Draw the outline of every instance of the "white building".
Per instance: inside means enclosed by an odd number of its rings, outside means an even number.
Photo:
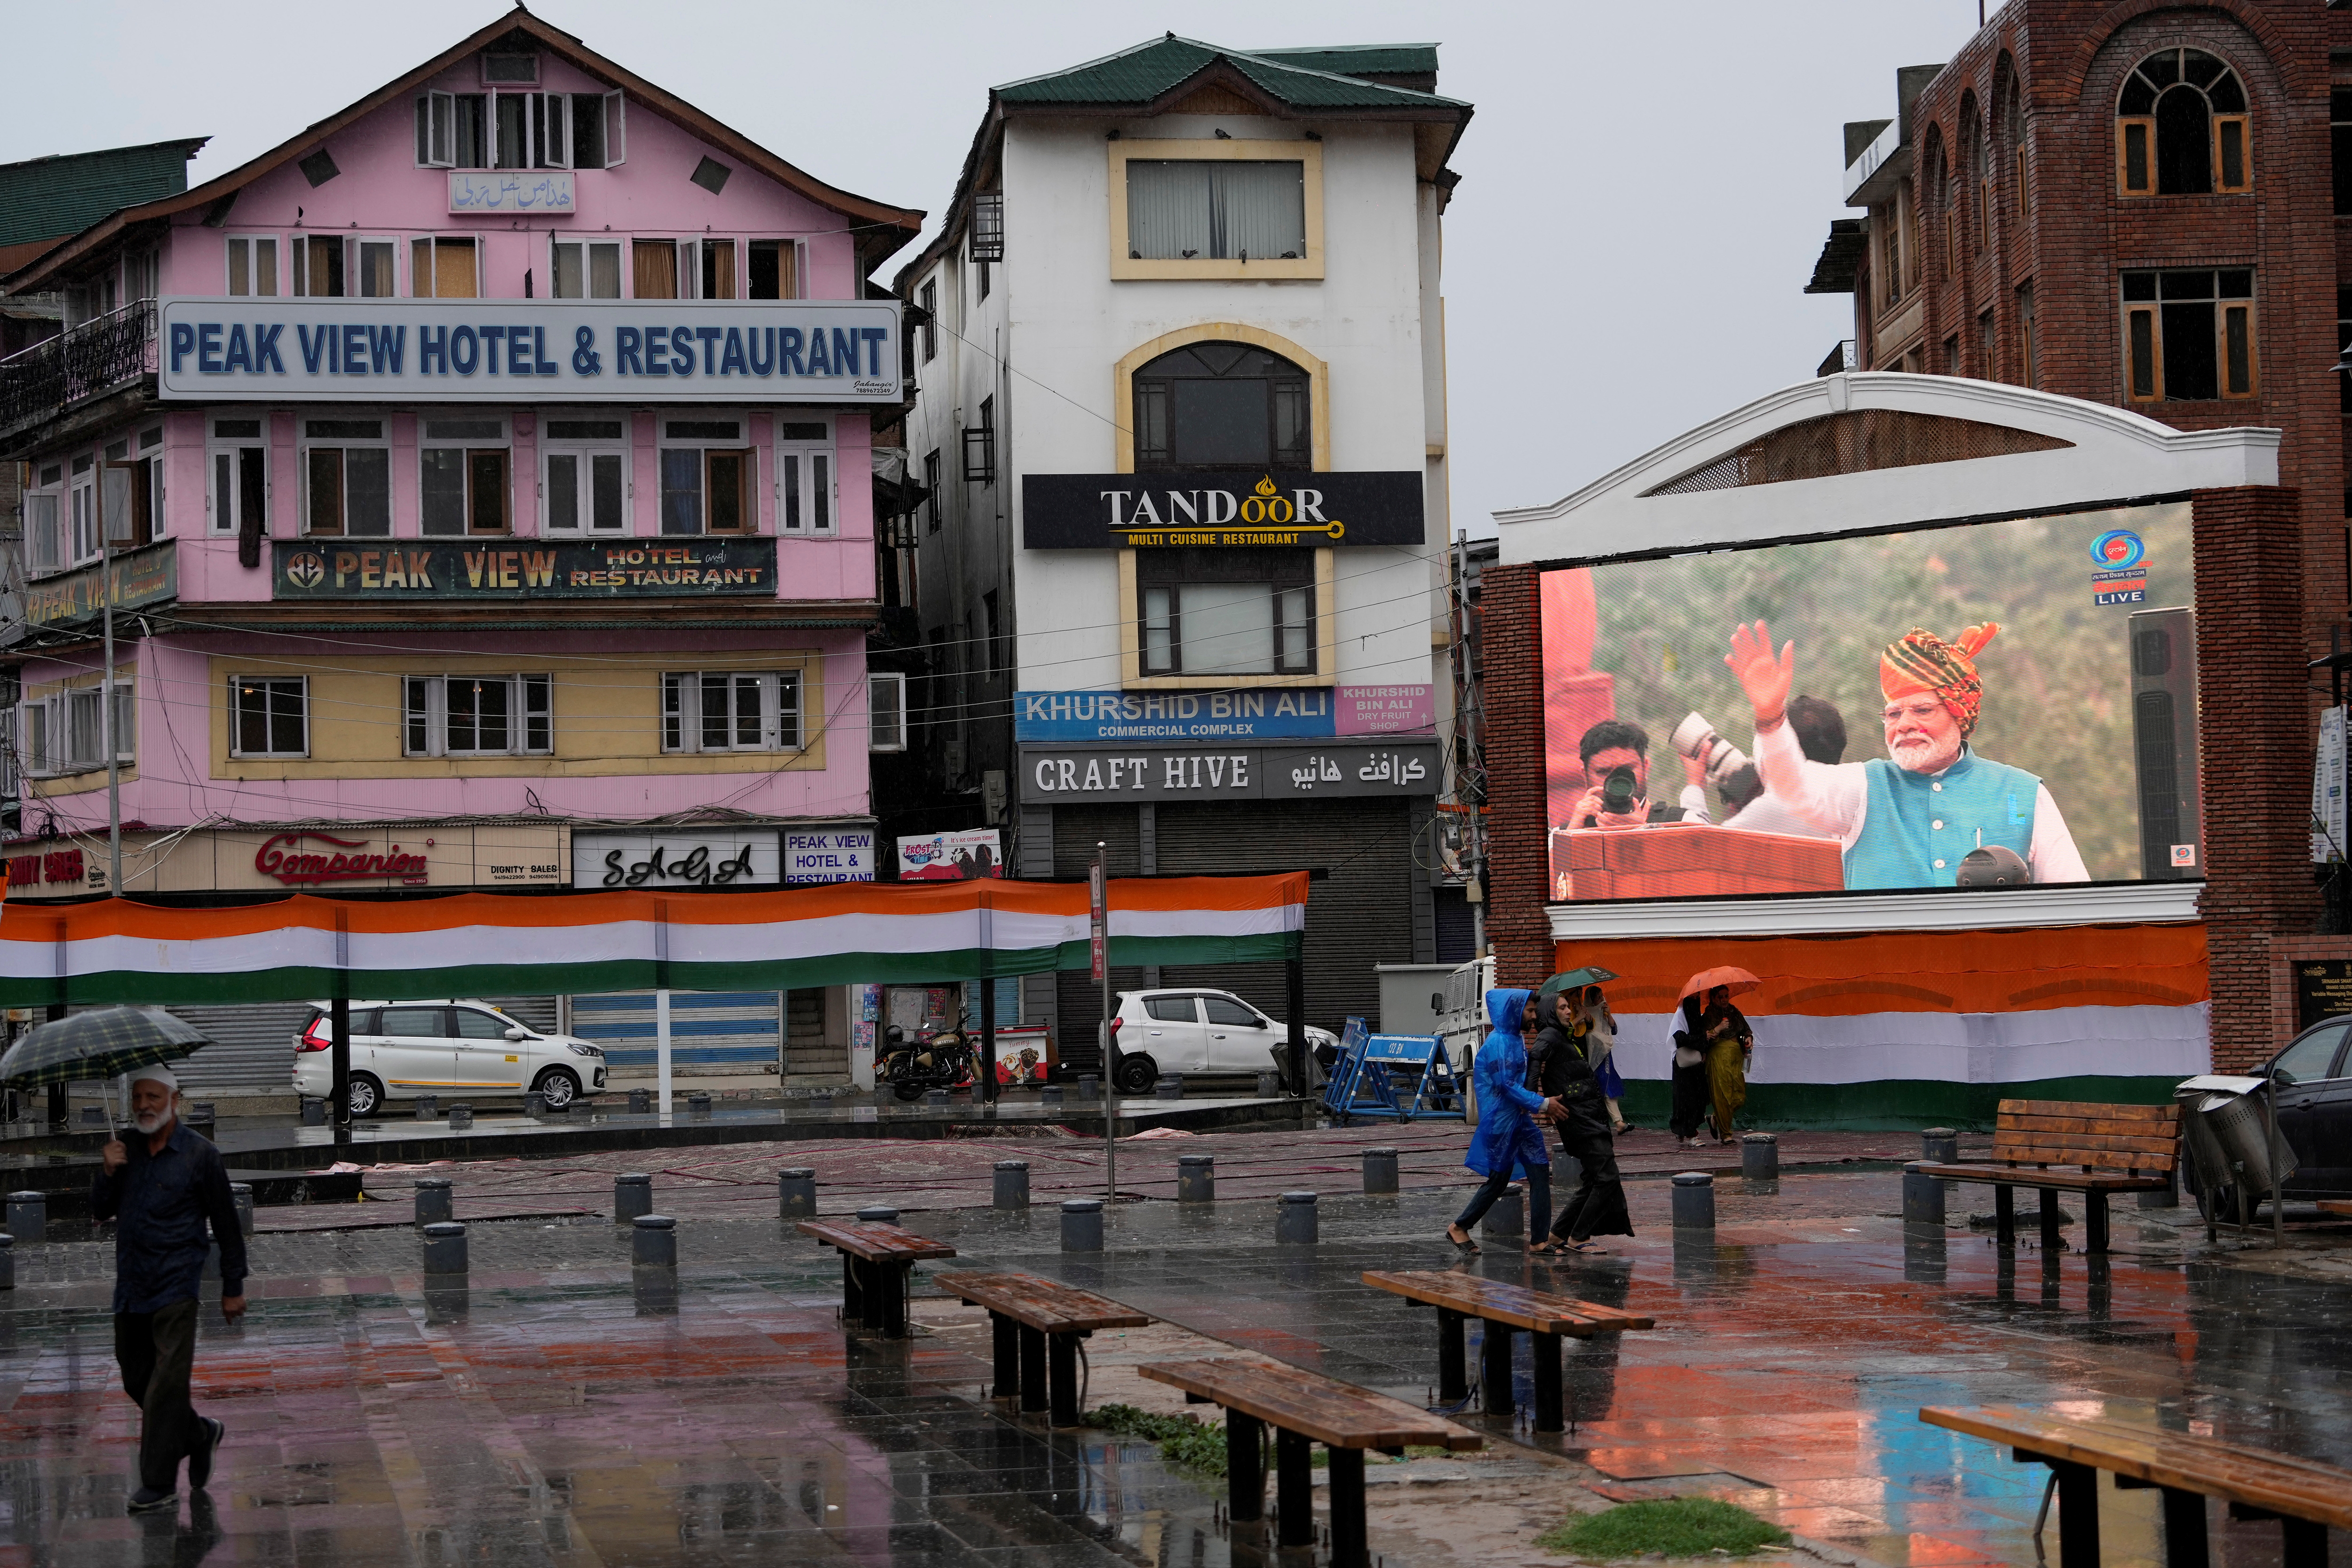
[[[929,674],[908,700],[939,781],[968,800],[969,826],[1000,825],[1018,875],[1073,875],[1107,842],[1115,872],[1142,874],[1318,868],[1306,960],[1307,1021],[1331,1027],[1378,1009],[1373,964],[1439,959],[1440,902],[1468,952],[1459,890],[1433,889],[1450,660],[1444,590],[1448,525],[1440,224],[1455,176],[1446,165],[1471,107],[1435,94],[1436,48],[1418,45],[1238,52],[1168,36],[1109,58],[993,89],[942,234],[899,274],[919,391],[904,435],[909,469],[929,496],[895,527],[900,594],[916,607]],[[1066,1061],[1087,1052],[1100,1005],[1083,973],[1029,982],[1024,1013],[1055,1023]],[[1281,974],[1206,967],[1115,976],[1120,984],[1223,984],[1281,1015]]]

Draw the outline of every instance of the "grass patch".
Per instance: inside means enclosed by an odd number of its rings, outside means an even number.
[[[1223,1476],[1227,1472],[1226,1436],[1223,1428],[1210,1426],[1191,1415],[1169,1415],[1152,1414],[1121,1403],[1098,1406],[1086,1415],[1086,1424],[1126,1436],[1138,1436],[1155,1443],[1166,1462],[1207,1475]]]
[[[1546,1550],[1601,1560],[1622,1560],[1654,1552],[1673,1559],[1703,1556],[1719,1550],[1741,1557],[1765,1547],[1790,1543],[1790,1533],[1740,1508],[1715,1500],[1693,1497],[1625,1504],[1568,1521],[1538,1536],[1535,1543]]]

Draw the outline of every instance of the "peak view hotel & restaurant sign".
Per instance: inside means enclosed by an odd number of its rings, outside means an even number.
[[[1030,549],[1093,549],[1133,547],[1408,546],[1424,542],[1423,475],[1416,471],[1326,472],[1247,469],[1217,472],[1027,475],[1023,481],[1023,544]]]

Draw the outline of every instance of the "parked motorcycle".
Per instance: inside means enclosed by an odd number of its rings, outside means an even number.
[[[974,1079],[975,1058],[971,1040],[960,1019],[958,1027],[910,1041],[902,1026],[891,1026],[886,1030],[882,1053],[877,1066],[877,1080],[889,1084],[898,1100],[912,1101],[931,1089],[952,1089],[970,1086]]]

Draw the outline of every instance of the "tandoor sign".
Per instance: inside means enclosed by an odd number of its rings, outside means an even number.
[[[593,542],[538,541],[510,544],[467,542],[305,540],[274,544],[273,597],[279,600],[465,600],[774,597],[776,545],[773,538],[646,538]]]
[[[1028,474],[1022,480],[1024,546],[1033,549],[1420,545],[1423,541],[1423,475],[1417,471],[1248,470],[1136,474]]]
[[[167,541],[114,556],[102,565],[95,564],[73,573],[28,584],[24,590],[25,620],[36,627],[97,619],[110,595],[115,609],[131,609],[173,599],[177,595],[176,544]]]

